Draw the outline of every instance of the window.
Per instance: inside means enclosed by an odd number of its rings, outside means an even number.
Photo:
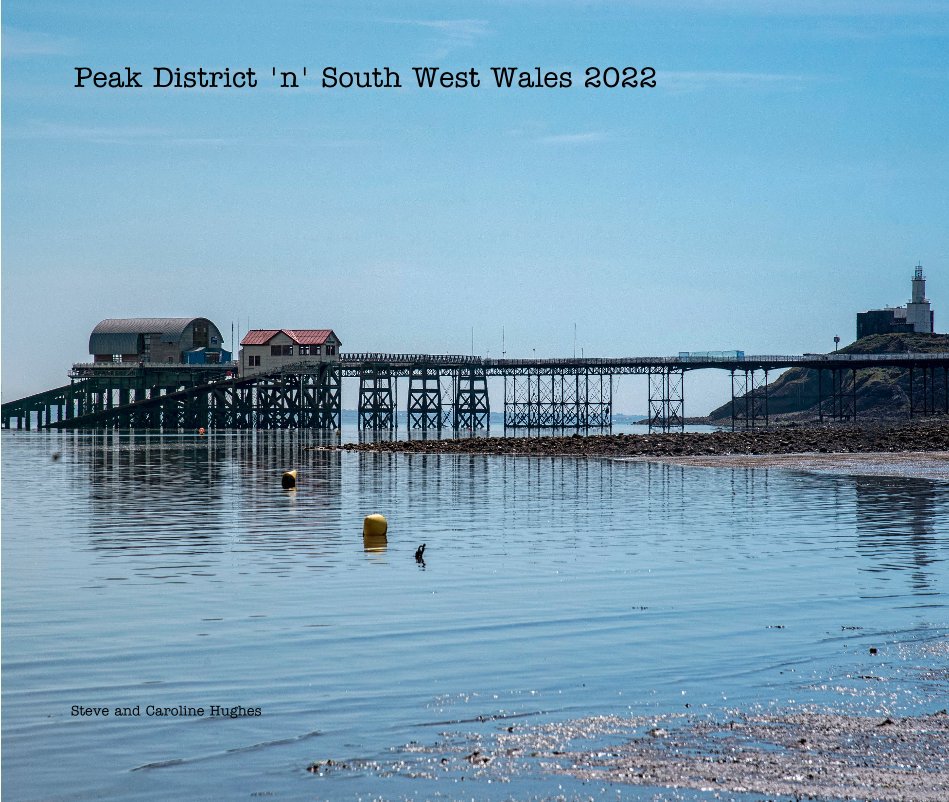
[[[271,345],[271,356],[289,356],[293,354],[293,345]]]
[[[336,354],[336,346],[332,344],[326,344],[326,355],[330,356]]]
[[[196,322],[193,328],[193,336],[192,334],[193,347],[207,347],[209,342],[209,331],[207,323]]]
[[[260,359],[261,359],[260,355],[249,355],[247,359],[249,359],[247,363],[248,367],[260,367]]]
[[[305,356],[310,354],[310,346],[306,345],[299,345],[299,356]]]
[[[312,347],[314,348],[313,353],[316,355],[321,355],[321,347],[320,345],[316,345]]]

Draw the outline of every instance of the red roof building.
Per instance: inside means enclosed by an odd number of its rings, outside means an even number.
[[[269,343],[274,336],[281,332],[285,334],[295,343],[299,345],[322,345],[331,337],[335,339],[334,331],[327,329],[305,329],[301,330],[279,329],[256,329],[248,331],[241,341],[241,345],[264,345]]]
[[[341,342],[331,329],[252,329],[242,338],[240,360],[242,376],[275,371],[298,365],[305,366],[330,361],[338,361]]]

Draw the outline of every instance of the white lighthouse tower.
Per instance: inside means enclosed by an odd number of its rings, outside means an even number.
[[[906,322],[912,324],[916,333],[933,333],[933,317],[929,301],[925,297],[925,278],[920,264],[915,267],[912,283],[912,297],[906,308]]]

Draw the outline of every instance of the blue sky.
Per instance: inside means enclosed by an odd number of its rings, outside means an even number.
[[[71,363],[87,360],[88,333],[104,317],[204,315],[221,327],[333,327],[347,349],[465,353],[491,354],[517,356],[570,356],[576,338],[585,354],[613,356],[740,348],[751,354],[830,350],[834,334],[853,339],[855,311],[908,301],[912,266],[923,263],[940,332],[949,327],[949,3],[916,1],[709,2],[222,3],[16,2],[3,3],[2,386],[5,401],[63,383]],[[74,89],[75,66],[109,69],[141,69],[147,86],[155,66],[256,69],[261,85],[255,90]],[[402,90],[322,90],[317,77],[325,65],[358,71],[387,66],[402,74]],[[499,90],[487,81],[491,65],[573,72],[572,88]],[[586,66],[648,66],[657,70],[656,89],[587,89],[580,86]],[[478,90],[419,90],[410,78],[413,65],[480,71],[485,80]],[[725,399],[725,377],[689,376],[686,411],[700,414]],[[645,380],[623,379],[616,405],[623,412],[644,412]],[[270,68],[303,70],[310,74],[298,90],[277,90]]]

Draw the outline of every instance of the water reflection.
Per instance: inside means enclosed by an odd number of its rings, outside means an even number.
[[[934,589],[934,568],[945,559],[939,554],[947,531],[944,522],[941,531],[937,533],[937,522],[944,521],[946,496],[947,484],[924,479],[875,476],[854,477],[856,496],[856,522],[858,534],[857,549],[874,561],[870,571],[909,571],[914,592],[929,593]]]
[[[859,570],[877,574],[886,582],[894,573],[908,572],[912,592],[922,595],[933,594],[948,575],[939,569],[949,549],[949,485],[944,481],[881,475],[855,475],[789,471],[763,467],[747,467],[710,470],[651,462],[646,468],[646,484],[650,495],[666,500],[664,514],[675,517],[677,508],[687,514],[678,519],[683,526],[695,525],[696,519],[715,512],[697,507],[701,494],[695,493],[702,476],[714,475],[721,490],[721,476],[727,476],[730,511],[727,538],[744,542],[746,555],[767,557],[775,534],[774,525],[789,529],[788,510],[792,510],[798,529],[794,537],[803,545],[813,542],[833,545],[837,549],[850,550],[863,557]],[[760,540],[748,541],[748,535],[760,536]]]
[[[386,552],[388,544],[387,537],[384,535],[372,534],[363,532],[363,541],[364,551],[369,554]]]
[[[216,488],[221,484],[226,456],[218,444],[196,437],[170,439],[148,434],[132,436],[126,433],[102,432],[75,438],[74,479],[87,491],[91,518],[88,536],[91,548],[102,555],[116,555],[137,561],[133,574],[163,581],[174,581],[186,576],[206,573],[214,562],[213,555],[222,553],[226,543],[227,517]],[[117,575],[110,569],[110,579],[125,578]]]
[[[72,454],[72,480],[89,507],[81,510],[90,549],[102,559],[125,559],[130,574],[160,581],[189,581],[193,576],[217,573],[226,560],[254,574],[338,568],[355,552],[388,561],[427,542],[436,566],[446,545],[503,559],[525,546],[550,551],[555,562],[575,559],[586,550],[609,549],[620,560],[637,560],[644,554],[665,552],[681,563],[713,558],[714,550],[743,562],[781,559],[788,549],[828,550],[828,558],[860,556],[860,569],[884,579],[907,571],[913,593],[931,593],[945,577],[947,490],[946,483],[921,479],[820,474],[760,468],[698,469],[666,464],[592,459],[445,454],[345,453],[329,447],[339,438],[306,431],[262,431],[195,436],[106,432],[64,436],[56,448]],[[396,545],[358,540],[363,517],[376,511],[385,514],[399,527]],[[290,469],[298,470],[298,492],[286,494],[280,487],[281,473]],[[244,553],[253,555],[253,566],[241,562]]]
[[[453,429],[449,424],[438,430],[438,427],[407,429],[405,419],[400,417],[398,426],[392,429],[360,429],[351,425],[344,426],[343,435],[344,441],[364,443],[375,442],[388,442],[400,440],[417,440],[421,441],[459,439],[566,437],[577,435],[604,435],[624,433],[641,434],[646,433],[643,426],[629,424],[601,427],[591,427],[578,429],[574,427],[534,428],[506,428],[502,425],[495,424],[492,428]],[[692,425],[685,427],[685,431],[715,431],[720,427]]]
[[[167,777],[214,783],[269,777],[261,790],[294,799],[315,793],[303,768],[319,755],[378,755],[430,733],[425,722],[480,719],[514,711],[568,717],[644,709],[681,713],[684,691],[691,703],[741,699],[758,703],[801,693],[800,677],[839,675],[842,646],[859,624],[874,634],[909,632],[941,618],[948,598],[949,485],[937,482],[749,468],[710,469],[593,459],[473,455],[375,454],[332,451],[311,434],[288,431],[182,436],[124,434],[3,436],[4,679],[4,734],[14,747],[10,785],[29,798],[53,798],[59,791],[36,766],[57,766],[55,776],[87,798],[154,799],[167,797]],[[75,722],[66,711],[87,698],[115,703],[260,703],[267,716],[235,722]],[[363,518],[378,511],[390,522],[385,545],[363,539]],[[282,490],[281,474],[298,469],[297,492]],[[431,798],[438,788],[414,786],[408,796]],[[377,795],[384,789],[359,776],[360,791]],[[164,761],[162,770],[130,773],[129,768]],[[292,740],[319,731],[319,745]]]
[[[191,576],[212,574],[224,553],[258,552],[267,558],[260,570],[281,572],[299,563],[313,567],[331,564],[337,549],[329,543],[338,538],[341,488],[340,451],[323,449],[326,441],[307,432],[260,432],[205,436],[103,432],[74,439],[74,480],[84,489],[89,502],[88,535],[91,548],[102,557],[135,558],[129,569],[136,575],[164,581],[182,581]],[[288,493],[280,486],[283,470],[297,469],[299,493]]]

